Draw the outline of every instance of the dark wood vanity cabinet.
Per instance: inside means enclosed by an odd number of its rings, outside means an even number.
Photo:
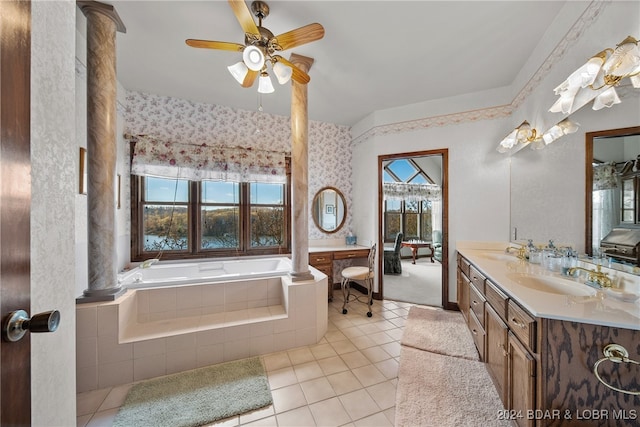
[[[481,360],[485,363],[504,406],[513,416],[513,420],[520,426],[535,425],[535,419],[526,416],[536,410],[536,360],[534,351],[536,347],[536,319],[514,302],[510,300],[505,292],[497,285],[488,279],[473,265],[463,257],[458,256],[458,305],[465,316]]]
[[[485,276],[465,258],[458,253],[458,304],[465,317],[481,357],[512,420],[519,426],[579,426],[640,425],[640,396],[627,395],[610,389],[599,382],[593,372],[594,363],[604,356],[602,352],[607,344],[615,343],[624,346],[629,352],[629,359],[640,360],[640,331],[585,323],[534,317],[511,297],[505,289]],[[606,378],[616,378],[626,390],[638,390],[638,365],[608,362],[601,365],[601,374]],[[610,418],[593,420],[592,416]],[[483,315],[483,323],[479,321],[478,315]]]

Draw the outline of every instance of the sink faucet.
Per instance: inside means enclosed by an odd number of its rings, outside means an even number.
[[[505,253],[510,253],[511,251],[511,249],[517,250],[518,251],[517,258],[524,260],[525,258],[526,249],[524,246],[518,247],[520,248],[510,246],[505,249]]]
[[[577,271],[581,270],[587,272],[587,281],[591,282],[596,284],[602,288],[608,288],[612,287],[612,282],[610,278],[606,272],[601,272],[601,267],[599,264],[596,269],[586,269],[582,267],[573,267],[568,269],[567,273],[570,277]]]

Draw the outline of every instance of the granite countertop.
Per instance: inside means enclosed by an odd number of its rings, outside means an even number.
[[[457,251],[479,269],[487,278],[501,287],[514,300],[536,317],[570,321],[629,329],[640,330],[640,300],[628,302],[609,295],[605,290],[596,290],[573,278],[569,278],[558,273],[554,273],[539,266],[506,254],[504,248],[511,246],[509,243],[482,245],[477,244],[457,246]],[[541,291],[518,283],[515,278],[520,275],[527,275],[542,278],[570,280],[574,282],[578,290],[584,290],[594,295],[566,295]],[[621,277],[617,277],[620,273],[613,273],[617,283],[623,283],[626,290],[640,295],[640,289],[637,281],[628,283]]]

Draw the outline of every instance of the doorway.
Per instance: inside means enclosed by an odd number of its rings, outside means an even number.
[[[379,247],[384,248],[379,265],[379,293],[381,298],[417,304],[448,308],[448,208],[448,149],[433,150],[378,156],[379,210]]]

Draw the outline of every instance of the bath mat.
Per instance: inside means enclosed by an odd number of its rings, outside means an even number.
[[[424,427],[435,426],[439,427],[484,426],[500,427],[512,426],[511,422],[500,420],[500,413],[504,408],[487,370],[482,362],[433,353],[403,346],[401,348],[396,396],[395,423],[397,427],[419,426]]]
[[[162,426],[173,427],[201,426],[222,419],[254,410],[272,404],[272,397],[266,375],[260,358],[254,357],[210,366],[152,379],[133,385],[113,422],[113,427],[151,426],[158,427]]]
[[[410,347],[435,353],[478,361],[479,357],[473,339],[462,314],[456,311],[447,311],[440,309],[411,306],[401,340],[401,344]]]

